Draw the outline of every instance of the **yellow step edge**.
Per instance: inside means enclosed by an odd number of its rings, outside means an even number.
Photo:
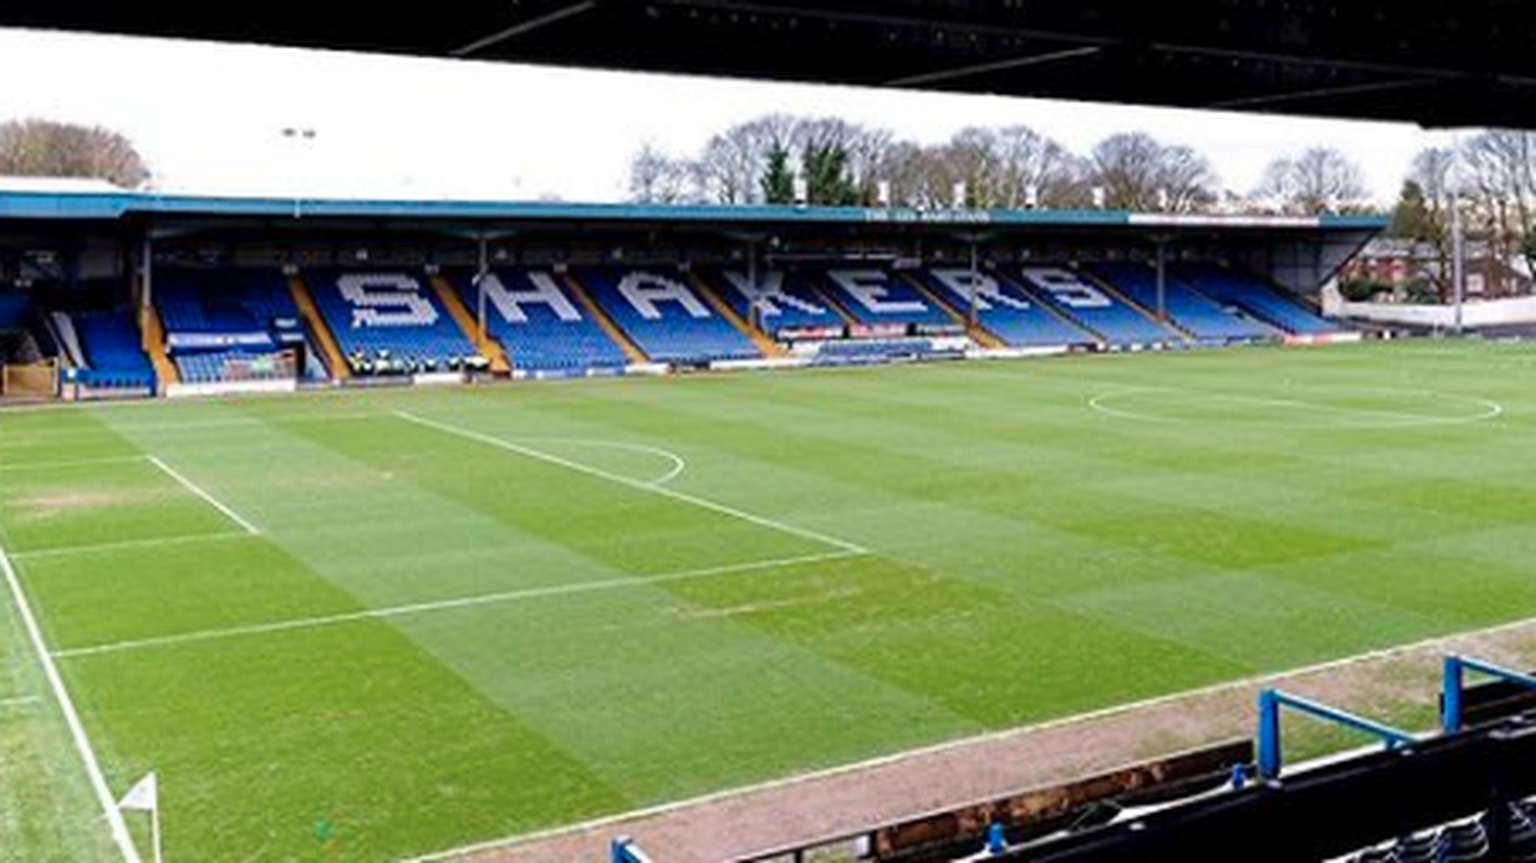
[[[142,342],[141,347],[150,360],[156,375],[159,393],[164,394],[169,386],[180,382],[179,370],[167,353],[166,340],[163,323],[157,310],[153,305],[147,305],[140,308],[139,321]]]
[[[562,277],[566,286],[604,332],[623,352],[631,363],[649,363],[650,359],[629,336],[609,316],[596,302],[573,273],[568,272]]]
[[[979,319],[974,323],[969,320],[969,315],[962,312],[923,283],[921,279],[910,273],[904,271],[896,274],[900,280],[914,289],[928,301],[958,324],[965,327],[967,333],[972,339],[983,347],[996,349],[1009,347],[1006,341],[996,335],[980,323]]]
[[[749,339],[767,358],[780,358],[786,355],[785,351],[762,331],[744,319],[723,299],[717,295],[697,274],[690,272],[687,277],[691,287],[724,319]]]
[[[293,300],[317,345],[333,378],[337,380],[349,379],[353,374],[334,336],[314,301],[308,285],[300,275],[287,276],[287,283]]]
[[[1155,311],[1134,300],[1111,283],[1084,267],[1073,270],[1097,287],[1159,325],[1171,330],[1174,334],[1187,341],[1195,341],[1194,334],[1172,320],[1171,316],[1159,317]]]
[[[478,321],[465,305],[451,283],[443,276],[439,274],[431,277],[431,284],[439,299],[470,343],[489,363],[493,374],[506,375],[512,372],[512,363],[507,353],[499,342],[488,335],[482,339]]]

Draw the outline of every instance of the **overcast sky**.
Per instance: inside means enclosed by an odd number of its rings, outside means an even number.
[[[1116,131],[1145,131],[1165,142],[1189,144],[1209,156],[1226,187],[1242,192],[1251,191],[1271,158],[1321,144],[1340,148],[1362,166],[1378,199],[1392,201],[1415,152],[1438,139],[1409,125],[1344,122],[1057,102],[618,73],[0,29],[0,120],[35,117],[109,126],[133,138],[165,191],[286,195],[301,187],[312,195],[621,201],[630,157],[645,142],[677,155],[693,154],[718,129],[770,112],[839,116],[926,143],[940,142],[967,125],[1027,124],[1081,153]],[[313,140],[284,138],[284,128],[314,129]]]

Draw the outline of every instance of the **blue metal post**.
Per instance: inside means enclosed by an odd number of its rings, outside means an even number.
[[[1263,690],[1259,698],[1260,719],[1259,730],[1259,772],[1262,779],[1278,778],[1282,763],[1280,740],[1280,707],[1288,707],[1311,716],[1377,737],[1390,749],[1412,744],[1416,739],[1409,733],[1360,716],[1300,697],[1273,690]]]
[[[998,823],[993,823],[988,827],[986,851],[992,856],[1000,856],[1006,852],[1006,840],[1003,826]]]
[[[1259,777],[1263,779],[1273,779],[1278,777],[1281,767],[1281,757],[1279,702],[1278,693],[1270,688],[1260,691],[1258,701],[1259,717],[1258,740]]]
[[[1479,660],[1453,656],[1447,656],[1445,664],[1444,698],[1445,702],[1442,719],[1444,730],[1450,732],[1460,730],[1462,723],[1462,687],[1466,670],[1476,671],[1536,691],[1536,676],[1508,669]]]
[[[628,841],[627,837],[619,837],[612,840],[610,844],[610,859],[611,863],[627,863],[627,856],[625,849]]]
[[[1455,656],[1448,656],[1444,658],[1442,697],[1442,730],[1446,733],[1453,733],[1460,730],[1462,713],[1461,702],[1463,679],[1463,665],[1461,659]]]

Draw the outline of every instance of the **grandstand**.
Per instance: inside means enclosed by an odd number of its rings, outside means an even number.
[[[0,245],[0,277],[52,286],[27,305],[28,336],[108,391],[221,392],[271,378],[307,385],[507,376],[540,377],[693,369],[874,362],[1064,351],[1187,346],[1292,336],[1352,337],[1287,295],[1312,293],[1380,227],[1380,220],[1332,216],[1272,223],[1242,219],[1185,225],[1158,216],[1038,212],[926,213],[916,228],[898,211],[839,208],[754,207],[737,210],[486,203],[310,202],[303,211],[302,243],[295,247],[292,229],[250,227],[293,218],[292,202],[21,190],[0,201],[0,221],[46,229],[63,213],[93,225],[126,220],[159,228],[161,239],[108,251],[116,240],[107,238],[90,254]],[[85,339],[126,345],[125,324],[142,325],[140,350],[113,353],[91,365],[80,355],[70,312],[139,305],[113,336],[89,332]],[[402,219],[477,227],[477,234],[528,238],[511,244],[459,239],[451,232],[389,244],[388,259],[368,255],[368,232]],[[1159,321],[1147,267],[1118,263],[1152,231],[1177,254],[1164,289],[1169,320]],[[953,224],[988,224],[991,239],[976,248],[948,233]],[[604,240],[594,246],[584,225],[605,224]],[[700,221],[717,226],[717,234],[698,235]],[[1069,258],[1080,266],[1040,264]],[[1316,250],[1299,259],[1297,244]],[[845,239],[828,241],[829,226]]]

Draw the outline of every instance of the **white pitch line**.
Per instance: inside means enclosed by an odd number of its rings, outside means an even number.
[[[595,439],[549,439],[572,446],[610,449],[652,455],[670,461],[673,465],[671,469],[656,479],[647,480],[643,483],[652,487],[665,485],[680,476],[687,468],[687,462],[679,455],[663,448],[647,445]],[[521,439],[527,441],[532,439]]]
[[[0,710],[4,710],[25,707],[40,703],[42,699],[40,696],[32,695],[30,696],[23,696],[0,700]]]
[[[0,545],[0,564],[14,604],[19,614],[50,688],[59,706],[78,753],[83,763],[91,786],[108,824],[113,839],[126,863],[141,863],[141,859],[129,833],[115,798],[108,786],[94,750],[34,615],[15,569],[4,548]]]
[[[204,542],[211,542],[250,538],[254,535],[245,531],[225,531],[223,532],[163,537],[154,537],[97,544],[38,549],[34,551],[11,552],[12,558],[18,560],[31,560],[66,556],[105,553],[142,548],[158,548]]]
[[[1181,423],[1191,421],[1185,417],[1168,417],[1113,407],[1109,402],[1128,396],[1150,393],[1169,393],[1202,397],[1212,400],[1254,404],[1345,416],[1376,417],[1396,422],[1380,423],[1344,424],[1344,428],[1401,428],[1421,426],[1466,424],[1497,419],[1505,413],[1503,405],[1483,398],[1442,393],[1426,390],[1382,391],[1435,396],[1445,400],[1474,404],[1483,409],[1480,413],[1455,416],[1438,416],[1369,408],[1360,408],[1316,402],[1271,398],[1184,388],[1162,387],[1132,387],[1100,393],[1090,398],[1087,403],[1091,409],[1104,414],[1130,420],[1161,423]],[[1337,424],[1326,428],[1340,428]]]
[[[191,492],[212,506],[251,535],[260,535],[261,531],[247,520],[219,501],[206,491],[178,472],[156,456],[149,456],[148,460],[158,468]]]
[[[554,597],[635,587],[641,587],[782,568],[866,556],[863,552],[840,551],[822,554],[721,566],[650,576],[638,576],[590,582],[546,586],[338,614],[195,632],[62,650],[52,654],[57,659],[71,659],[105,654],[198,642],[319,628],[338,625]]]
[[[0,473],[9,473],[67,469],[81,467],[136,463],[146,461],[149,457],[143,454],[133,455],[44,462],[34,462],[11,464],[0,464]]]
[[[422,417],[403,411],[393,411],[395,416],[407,422],[455,436],[512,452],[642,491],[655,494],[722,514],[742,521],[815,541],[856,554],[871,554],[870,550],[860,545],[815,531],[746,512],[736,508],[662,486],[631,478],[482,433]]]

